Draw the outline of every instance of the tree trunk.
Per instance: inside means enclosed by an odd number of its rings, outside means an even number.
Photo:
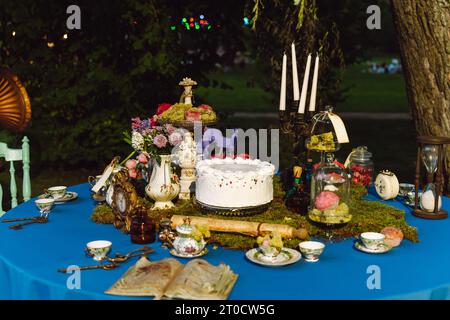
[[[394,21],[401,50],[403,71],[405,76],[408,98],[415,124],[416,130],[419,135],[430,135],[450,137],[450,0],[391,0],[393,11]],[[450,146],[446,146],[445,162],[446,192],[450,191],[450,185],[448,177],[450,172]]]

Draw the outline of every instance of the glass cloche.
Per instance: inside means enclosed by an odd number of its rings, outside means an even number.
[[[306,147],[310,150],[321,152],[333,152],[338,151],[340,147],[333,124],[330,118],[330,115],[334,109],[330,106],[326,106],[324,111],[317,113],[312,119],[311,123],[311,128],[310,137],[306,141]]]
[[[321,163],[314,173],[312,178],[311,191],[311,199],[309,211],[309,217],[312,221],[329,228],[340,227],[347,223],[351,220],[352,216],[349,209],[350,181],[348,172],[334,162],[334,158],[332,153],[323,153]]]

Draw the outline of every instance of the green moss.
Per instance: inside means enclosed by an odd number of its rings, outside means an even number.
[[[333,235],[337,238],[343,239],[357,236],[361,233],[367,231],[379,231],[387,226],[394,226],[402,230],[406,239],[414,242],[418,242],[418,234],[416,228],[409,226],[405,220],[405,212],[380,202],[363,200],[362,198],[366,193],[366,189],[358,185],[352,185],[351,191],[350,208],[350,212],[354,218],[345,226],[339,229],[333,230]],[[274,199],[268,210],[263,213],[252,216],[243,216],[237,217],[223,216],[201,211],[194,205],[192,201],[177,201],[175,209],[160,211],[149,211],[151,216],[158,220],[164,217],[169,217],[174,214],[183,215],[201,216],[222,219],[253,221],[291,225],[296,228],[305,227],[311,236],[324,236],[326,231],[311,223],[307,217],[289,211],[284,204],[283,198],[284,194],[282,190],[280,178],[274,177]],[[211,238],[211,242],[219,244],[225,247],[245,250],[251,248],[255,245],[255,239],[251,237],[242,235],[226,233],[221,233],[213,232]],[[97,206],[94,210],[92,219],[98,219],[99,216],[109,217],[112,212],[110,208],[106,206]],[[289,247],[293,247],[297,246],[300,240],[295,239],[285,241],[285,246]],[[147,206],[151,206],[151,202],[147,200],[141,200],[141,203]]]

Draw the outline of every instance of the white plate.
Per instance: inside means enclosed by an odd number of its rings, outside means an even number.
[[[372,249],[368,248],[363,244],[359,241],[357,241],[354,246],[355,246],[356,249],[363,252],[373,254],[380,254],[388,252],[393,249],[389,246],[385,244],[384,244],[375,249]]]
[[[169,253],[176,257],[183,258],[195,258],[200,257],[208,253],[208,249],[206,248],[202,250],[202,251],[197,254],[184,254],[180,253],[174,249],[171,249]]]
[[[246,257],[251,261],[257,264],[270,267],[277,267],[284,266],[298,262],[301,258],[301,253],[293,249],[287,248],[283,248],[279,255],[277,257],[269,259],[270,258],[265,258],[263,254],[261,253],[259,249],[255,248],[246,252]]]
[[[69,191],[68,190],[64,196],[65,197],[60,198],[55,200],[55,204],[59,204],[67,202],[74,200],[78,197],[78,194],[75,192]],[[48,199],[53,198],[48,194],[44,194],[37,197],[40,199]]]

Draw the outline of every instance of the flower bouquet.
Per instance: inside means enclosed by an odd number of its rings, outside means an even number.
[[[183,141],[184,129],[179,129],[170,124],[161,125],[157,125],[153,117],[148,119],[133,118],[131,125],[132,129],[131,134],[127,132],[124,133],[125,141],[131,145],[134,150],[127,158],[125,164],[128,170],[130,178],[138,179],[143,177],[148,183],[145,189],[146,194],[155,201],[154,209],[166,209],[174,206],[171,200],[177,196],[180,190],[178,177],[172,173],[171,160],[171,155],[172,149]],[[148,177],[148,171],[150,160],[153,160],[152,175]],[[136,160],[130,158],[137,153]]]
[[[184,133],[184,129],[177,128],[170,124],[161,125],[157,125],[154,117],[143,120],[137,117],[132,119],[131,125],[132,129],[131,134],[127,132],[124,133],[125,141],[133,147],[134,151],[127,159],[127,160],[137,153],[138,155],[137,159],[132,164],[136,164],[135,169],[138,164],[146,165],[150,159],[154,159],[159,165],[161,162],[161,155],[170,155],[173,148],[179,145],[183,141]],[[133,165],[129,168],[129,169],[133,169]]]

